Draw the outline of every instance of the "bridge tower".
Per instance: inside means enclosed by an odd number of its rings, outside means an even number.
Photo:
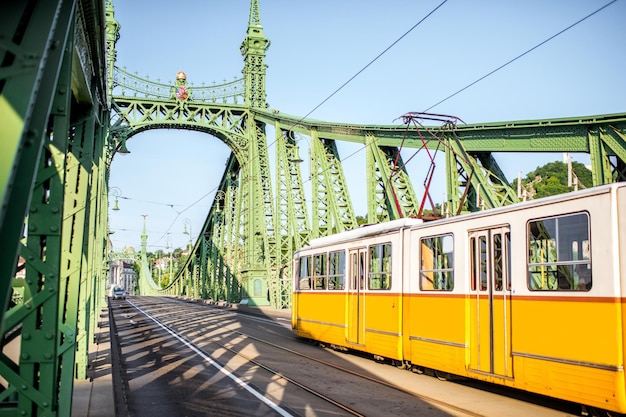
[[[261,22],[259,3],[258,0],[252,0],[251,4],[248,27],[246,36],[241,45],[240,50],[244,58],[244,105],[248,107],[266,108],[266,100],[266,74],[265,53],[270,45],[270,41],[263,33],[263,28]]]
[[[266,72],[265,55],[271,41],[263,34],[258,0],[251,0],[247,32],[240,49],[244,61],[243,78],[214,87],[194,87],[181,70],[172,86],[142,79],[115,67],[115,45],[119,37],[119,23],[115,22],[112,3],[107,4],[107,58],[113,73],[108,76],[109,89],[112,93],[113,122],[110,133],[119,144],[118,152],[125,149],[126,143],[132,136],[145,130],[167,128],[196,130],[212,135],[223,141],[232,151],[225,176],[219,187],[218,195],[223,199],[214,201],[214,207],[200,236],[200,250],[197,254],[198,265],[190,266],[191,270],[217,271],[215,281],[229,283],[214,286],[210,297],[238,301],[243,298],[252,304],[265,305],[270,304],[269,277],[276,275],[276,241],[274,221],[274,203],[266,134],[266,124],[255,117],[256,112],[266,110]],[[190,291],[187,284],[198,279],[181,277],[180,282],[174,282],[170,290],[181,295],[197,294],[197,289]],[[209,266],[207,258],[213,259]]]
[[[146,256],[147,233],[142,234],[141,279],[144,294],[171,294],[239,301],[243,295],[256,304],[269,303],[280,308],[290,306],[289,280],[277,280],[279,269],[288,264],[294,249],[306,244],[309,239],[356,227],[355,213],[349,196],[336,141],[356,142],[368,148],[365,175],[370,219],[377,221],[418,213],[420,203],[403,168],[399,147],[419,149],[446,146],[447,201],[453,214],[508,204],[516,199],[492,153],[503,152],[574,152],[590,154],[594,185],[626,180],[626,113],[618,114],[449,126],[434,140],[420,127],[359,125],[306,119],[266,108],[265,56],[269,43],[262,30],[258,0],[252,0],[248,30],[241,48],[244,60],[244,77],[213,87],[195,87],[182,75],[172,83],[147,82],[113,66],[120,25],[115,21],[112,0],[31,0],[0,3],[0,240],[1,376],[0,415],[61,416],[70,414],[74,379],[88,378],[88,344],[93,340],[105,299],[107,255],[112,257],[108,235],[109,173],[114,154],[126,152],[126,139],[149,129],[189,129],[220,138],[232,151],[205,224],[185,266],[169,288],[161,289],[149,278]],[[308,137],[312,197],[309,205],[305,200],[299,165],[298,143],[301,136]],[[266,131],[271,127],[276,135],[276,174],[271,176]],[[271,177],[277,178],[275,192],[271,185]]]
[[[270,302],[267,284],[268,274],[273,274],[271,258],[275,241],[274,236],[273,201],[265,129],[265,125],[250,117],[244,128],[248,145],[245,159],[239,161],[241,166],[242,205],[242,221],[244,238],[243,257],[240,273],[240,279],[244,296],[254,304],[266,305]],[[244,58],[244,108],[266,108],[266,74],[265,53],[271,43],[263,33],[258,0],[252,0],[251,4],[247,34],[241,45],[240,50]]]

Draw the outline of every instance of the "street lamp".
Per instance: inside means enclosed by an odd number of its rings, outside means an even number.
[[[189,251],[191,255],[192,245],[192,236],[191,221],[189,218],[185,218],[184,220],[183,218],[184,229],[183,233],[189,235]],[[186,227],[189,226],[189,228]]]
[[[170,259],[170,268],[169,283],[173,282],[172,281],[173,265],[173,248],[171,238],[169,233],[168,232],[166,239],[166,249],[168,250]],[[171,252],[170,250],[171,247]]]
[[[299,151],[300,147],[298,143],[302,140],[305,140],[307,144],[308,162],[308,176],[311,181],[313,174],[313,156],[312,143],[314,139],[309,140],[307,136],[300,134],[294,132],[293,138],[296,145],[296,149]],[[303,162],[301,158],[297,156],[298,157],[291,162]]]
[[[126,138],[127,134],[125,132],[121,132],[121,133],[114,134],[114,139],[118,139],[118,140],[115,145],[116,145],[116,153],[123,154],[127,154],[131,152],[127,149],[126,142]]]
[[[118,202],[118,197],[121,196],[122,192],[120,188],[116,187],[110,187],[109,192],[115,197],[115,201],[114,206],[111,210],[118,211],[120,210]]]

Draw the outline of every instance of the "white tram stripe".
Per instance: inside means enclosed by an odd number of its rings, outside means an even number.
[[[193,344],[181,337],[167,326],[127,299],[127,302],[149,318],[162,328],[196,353],[206,361],[232,380],[278,413],[282,416],[289,417],[294,417],[291,414],[274,402],[267,398],[261,393],[252,388],[245,382],[224,368],[213,360]]]

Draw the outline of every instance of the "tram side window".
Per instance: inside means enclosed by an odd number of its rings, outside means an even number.
[[[316,254],[314,257],[314,264],[313,289],[318,290],[322,290],[326,288],[327,270],[327,253],[320,254]]]
[[[328,258],[329,269],[328,280],[328,290],[343,290],[345,287],[345,251],[337,251],[335,252],[330,252]]]
[[[589,217],[587,213],[578,213],[532,221],[528,223],[528,287],[532,290],[559,291],[585,291],[590,289],[592,284],[591,269],[589,226]]]
[[[310,256],[299,257],[299,271],[298,278],[299,276],[298,288],[301,290],[311,290],[311,280],[312,264],[312,260]]]
[[[499,291],[504,290],[504,283],[506,280],[506,289],[511,291],[510,275],[511,268],[510,245],[510,233],[497,233],[493,235],[493,249],[492,247],[494,264],[494,290]]]
[[[359,288],[358,286],[359,280],[359,274],[361,270],[359,267],[358,256],[356,252],[351,254],[351,281],[350,286],[352,290],[355,290]]]
[[[454,287],[454,276],[453,261],[454,257],[453,244],[453,236],[449,234],[420,239],[420,289],[426,291],[452,291]]]
[[[391,290],[391,275],[392,247],[390,243],[369,246],[369,277],[368,288],[371,290]]]

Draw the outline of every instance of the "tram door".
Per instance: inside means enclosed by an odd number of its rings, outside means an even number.
[[[471,254],[470,261],[471,274],[470,291],[470,368],[477,371],[504,376],[512,377],[511,334],[511,316],[510,251],[510,231],[508,226],[471,232],[469,237]]]
[[[367,251],[365,247],[360,249],[350,250],[349,255],[349,263],[350,267],[349,278],[347,322],[347,341],[354,344],[364,344],[364,324],[365,306],[364,297]]]

